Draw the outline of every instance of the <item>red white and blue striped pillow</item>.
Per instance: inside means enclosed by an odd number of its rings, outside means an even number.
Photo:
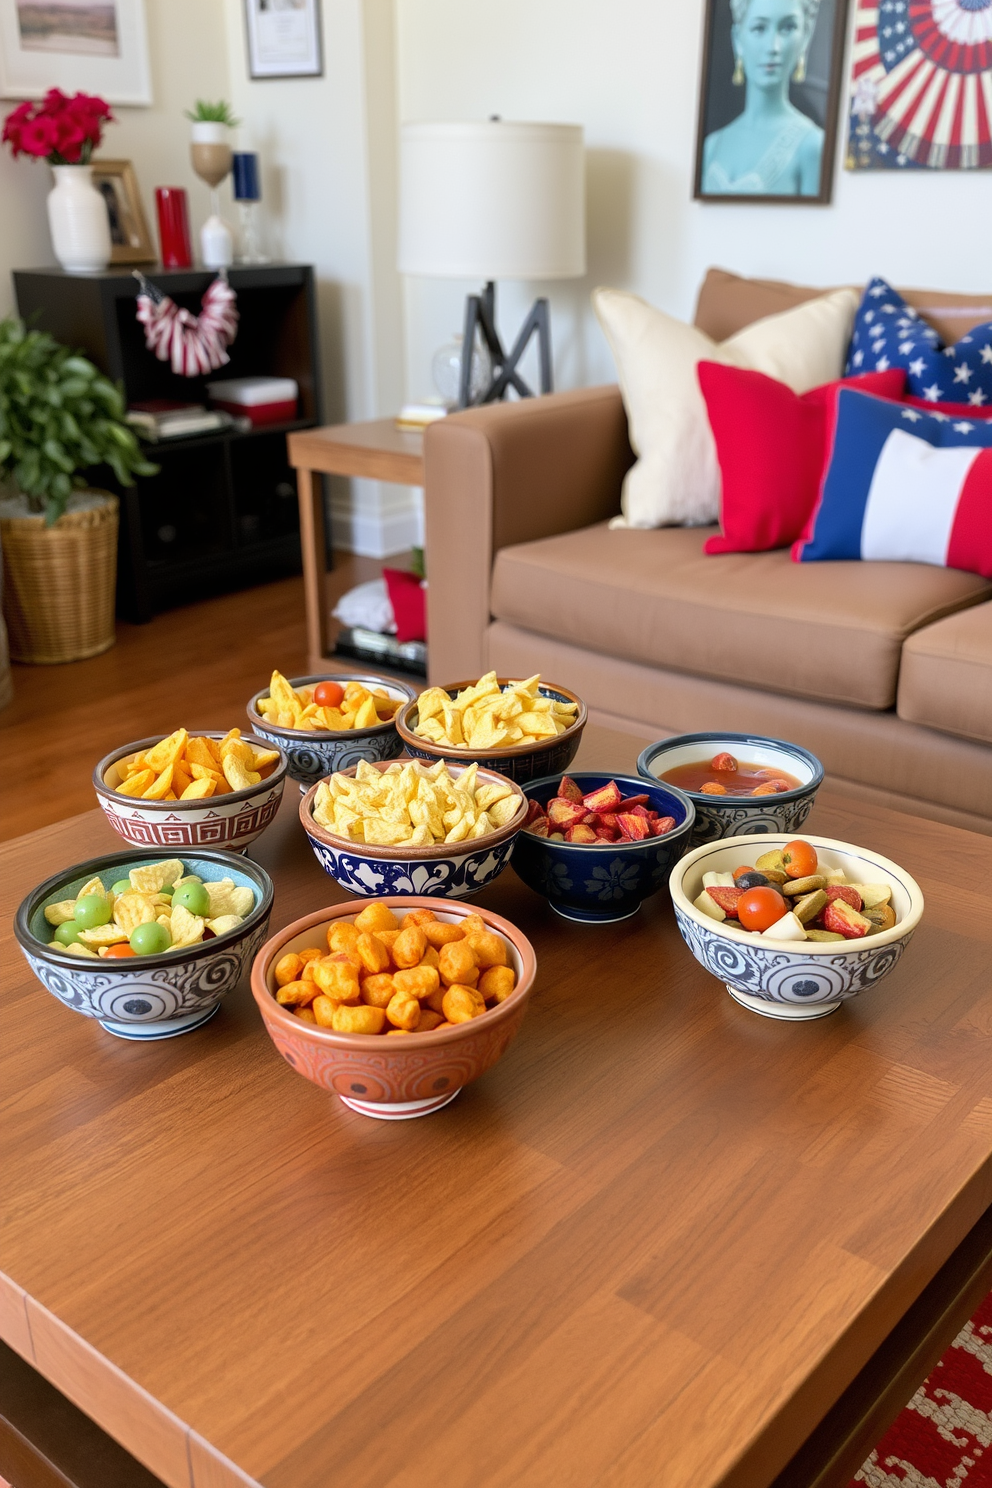
[[[838,393],[832,447],[819,498],[802,537],[792,547],[795,561],[854,559],[918,562],[963,569],[992,579],[992,421],[928,411],[843,388]]]

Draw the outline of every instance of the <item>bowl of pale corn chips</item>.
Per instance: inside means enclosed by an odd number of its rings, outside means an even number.
[[[396,729],[408,754],[430,761],[474,762],[520,783],[566,771],[576,754],[587,719],[586,707],[576,694],[561,686],[543,683],[539,675],[520,681],[499,677],[493,671],[476,681],[429,688],[397,714]]]
[[[413,895],[462,898],[475,893],[493,881],[508,863],[528,808],[520,787],[508,778],[473,764],[452,765],[408,759],[384,763],[363,762],[320,782],[306,793],[300,805],[300,819],[320,865],[346,890],[362,896]]]
[[[282,796],[288,765],[284,752],[261,738],[241,735],[240,730],[191,732],[182,727],[166,737],[155,736],[120,747],[103,758],[92,776],[98,800],[110,824],[129,844],[183,850],[201,846],[237,851],[247,848],[274,819]]]
[[[248,704],[247,713],[253,734],[282,749],[288,757],[288,775],[306,788],[335,771],[344,770],[362,760],[378,761],[395,759],[403,751],[394,720],[399,710],[417,696],[413,688],[400,681],[362,674],[313,675],[289,680],[274,670],[268,686],[256,694]],[[343,695],[337,704],[321,705],[313,697],[317,688],[326,683],[337,683]]]

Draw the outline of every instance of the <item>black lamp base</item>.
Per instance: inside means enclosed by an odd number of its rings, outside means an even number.
[[[552,392],[552,371],[549,303],[546,298],[536,299],[510,351],[505,351],[495,326],[495,283],[489,280],[480,294],[467,297],[463,337],[458,407],[463,409],[503,399],[512,386],[521,398],[536,396],[517,370],[532,336],[537,333],[540,371],[540,393],[545,394]],[[488,386],[481,395],[473,399],[471,392],[472,356],[477,329],[481,334],[492,359],[493,372]]]

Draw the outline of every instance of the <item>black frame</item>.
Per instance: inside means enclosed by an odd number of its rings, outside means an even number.
[[[255,71],[255,60],[253,56],[251,22],[250,17],[253,0],[244,0],[245,36],[247,66],[249,79],[253,81],[276,81],[291,78],[319,78],[324,76],[324,58],[320,0],[305,0],[313,12],[317,57],[317,70],[296,71],[275,73]]]
[[[834,0],[833,34],[830,40],[830,69],[827,87],[826,117],[823,124],[824,142],[819,192],[815,195],[709,193],[702,190],[703,149],[707,133],[707,117],[710,95],[717,12],[720,6],[729,11],[730,0],[706,0],[702,71],[699,92],[693,196],[694,200],[722,203],[762,203],[782,205],[822,205],[831,203],[836,153],[836,144],[844,73],[843,69],[848,25],[848,0]]]

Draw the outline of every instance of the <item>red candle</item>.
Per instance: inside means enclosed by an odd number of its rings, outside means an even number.
[[[158,187],[155,192],[161,250],[161,261],[164,268],[191,268],[192,256],[186,189],[177,187]]]

